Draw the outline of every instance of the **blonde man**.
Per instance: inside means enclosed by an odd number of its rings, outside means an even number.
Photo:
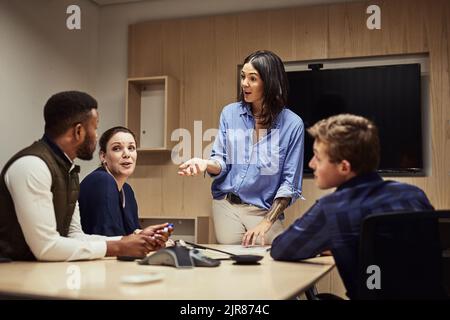
[[[361,221],[368,215],[377,213],[408,210],[413,211],[434,209],[423,191],[414,186],[393,181],[384,181],[375,171],[378,165],[380,149],[377,128],[372,122],[362,117],[348,114],[342,114],[322,120],[307,130],[314,139],[314,155],[308,165],[314,170],[315,183],[321,189],[337,188],[334,192],[319,199],[302,217],[298,219],[283,233],[276,238],[272,245],[271,254],[274,259],[293,261],[313,257],[327,250],[331,250],[349,297],[354,297],[357,286],[357,273],[358,253]]]

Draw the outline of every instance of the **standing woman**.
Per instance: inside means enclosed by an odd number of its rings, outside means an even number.
[[[172,229],[168,224],[157,225],[148,227],[141,231],[138,219],[138,206],[131,186],[126,182],[128,178],[135,171],[137,156],[135,134],[127,128],[118,126],[104,132],[99,141],[101,166],[87,176],[80,184],[79,204],[82,229],[85,233],[112,236],[117,236],[143,232],[149,236],[155,236],[155,234],[162,233],[166,226],[169,231],[169,236]],[[165,246],[162,241],[160,247]]]
[[[209,159],[193,158],[180,165],[178,175],[191,176],[206,171],[214,180],[212,184],[214,226],[218,242],[224,244],[254,245],[259,240],[262,245],[271,243],[274,238],[284,230],[281,221],[285,209],[301,196],[303,161],[304,126],[301,118],[287,108],[288,85],[287,78],[282,61],[277,55],[269,51],[256,51],[245,58],[241,74],[241,84],[240,101],[224,107],[220,117],[220,127]]]

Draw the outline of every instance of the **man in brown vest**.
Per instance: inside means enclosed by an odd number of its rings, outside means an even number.
[[[79,183],[79,167],[73,163],[73,159],[91,160],[96,147],[98,116],[96,100],[86,93],[74,91],[56,93],[47,102],[44,108],[45,134],[41,139],[14,155],[5,165],[0,176],[0,257],[16,260],[31,260],[62,261],[102,258],[106,256],[144,256],[149,252],[163,247],[168,238],[167,224],[152,226],[139,233],[121,237],[109,237],[84,234],[81,228],[78,205]]]

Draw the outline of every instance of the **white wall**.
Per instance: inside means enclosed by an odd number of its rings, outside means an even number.
[[[62,0],[18,0],[12,1],[0,0],[0,143],[1,147],[0,158],[0,169],[14,153],[41,137],[44,130],[43,107],[48,98],[56,92],[67,90],[76,90],[87,91],[95,96],[95,81],[97,74],[98,28],[98,18],[99,8],[87,0],[76,1]],[[81,30],[71,31],[66,28],[66,7],[75,2],[81,7]],[[86,165],[82,162],[83,172],[91,169],[95,164]]]

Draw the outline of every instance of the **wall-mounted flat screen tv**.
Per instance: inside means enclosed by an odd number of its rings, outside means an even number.
[[[409,64],[363,67],[339,69],[319,69],[304,71],[288,71],[289,89],[288,107],[303,119],[306,128],[310,127],[317,121],[335,114],[348,113],[364,116],[374,121],[379,130],[381,149],[379,172],[391,174],[419,174],[424,172],[423,159],[421,106],[421,76],[420,63]],[[307,165],[312,156],[312,148],[313,140],[305,131],[305,159],[304,172],[309,173],[313,171]]]

